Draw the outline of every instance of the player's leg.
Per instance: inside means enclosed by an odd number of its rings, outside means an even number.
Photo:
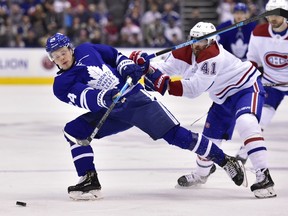
[[[206,120],[204,129],[202,134],[206,137],[219,147],[221,146],[223,139],[228,140],[226,139],[231,139],[234,126],[233,125],[233,116],[219,105],[214,103],[209,110]],[[178,184],[183,187],[196,186],[194,185],[205,184],[208,178],[211,174],[215,172],[215,166],[212,160],[208,160],[198,155],[196,159],[196,168],[189,174],[183,176],[178,179]]]
[[[244,171],[241,165],[235,158],[227,155],[215,144],[210,140],[201,134],[194,133],[180,126],[176,126],[167,132],[163,137],[168,143],[193,152],[208,160],[210,160],[217,164],[225,170],[229,177],[233,180],[235,184],[239,186],[243,184],[246,185],[246,180]]]
[[[181,176],[177,181],[178,185],[182,187],[189,187],[207,183],[208,177],[216,171],[216,167],[213,161],[211,160],[209,160],[198,155],[197,154],[196,163],[196,167],[191,173]],[[219,140],[208,139],[210,140],[215,144],[218,146],[220,145],[215,143],[218,141],[221,141]]]
[[[130,121],[137,127],[151,136],[154,140],[162,138],[172,145],[178,146],[178,147],[192,151],[204,158],[211,160],[220,166],[223,167],[235,183],[235,184],[240,185],[243,183],[244,174],[238,162],[232,158],[224,154],[224,152],[220,149],[216,145],[201,134],[194,133],[180,126],[178,121],[175,118],[165,106],[159,102],[153,99],[146,96],[147,92],[139,93],[130,97],[137,97],[137,101],[132,105],[128,103],[131,103],[127,100],[128,104],[127,108],[132,106],[134,111],[134,115],[130,115]]]
[[[271,87],[264,87],[266,92],[265,95],[265,102],[262,111],[262,113],[260,121],[261,128],[264,129],[269,125],[273,118],[277,109],[282,101],[285,95],[285,92],[279,90]],[[287,91],[286,94],[288,94]]]
[[[238,102],[236,106],[236,128],[241,138],[243,139],[245,148],[254,170],[256,171],[256,182],[251,186],[251,190],[257,198],[276,197],[276,194],[273,188],[274,184],[269,172],[268,168],[267,155],[267,151],[265,143],[259,122],[261,115],[262,108],[264,103],[264,95],[262,92],[261,86],[257,86],[256,90],[252,87],[246,90],[241,93],[241,97],[238,98]]]
[[[243,114],[237,118],[237,123],[236,123],[238,131],[240,136],[244,141],[244,145],[247,152],[248,157],[252,164],[253,168],[256,172],[256,182],[251,186],[251,190],[257,198],[276,197],[276,194],[273,189],[274,183],[269,173],[267,161],[267,148],[266,150],[264,139],[261,133],[261,128],[259,124],[255,115],[246,113],[248,114]]]
[[[271,87],[264,87],[266,92],[265,95],[265,101],[263,106],[262,111],[260,122],[260,125],[262,129],[262,131],[269,125],[278,107],[283,99],[285,94],[288,94],[288,93],[283,92]],[[248,158],[248,155],[246,150],[244,146],[241,146],[239,150],[236,155],[236,158],[240,160],[245,164]]]
[[[75,138],[83,139],[89,136],[92,132],[98,122],[101,118],[102,114],[98,113],[96,114],[91,112],[80,116],[74,120],[66,124],[64,130],[66,135],[65,136],[70,145],[70,148],[73,160],[77,173],[80,178],[79,182],[75,185],[68,187],[68,191],[69,197],[75,200],[92,200],[99,199],[103,197],[101,193],[101,184],[100,184],[94,163],[94,154],[93,150],[91,146],[82,146],[72,142],[67,135],[68,134]],[[100,139],[99,138],[126,130],[131,127],[131,125],[119,122],[108,118],[104,125],[99,131],[96,138]]]

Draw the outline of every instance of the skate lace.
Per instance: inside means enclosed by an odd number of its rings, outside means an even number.
[[[235,177],[237,175],[237,171],[232,163],[233,162],[228,161],[227,163],[223,168],[226,172],[231,178]]]

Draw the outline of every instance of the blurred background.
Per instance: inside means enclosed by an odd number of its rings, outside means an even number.
[[[44,47],[47,37],[57,32],[61,32],[67,34],[72,40],[75,45],[88,41],[95,43],[103,43],[114,46],[121,47],[167,47],[175,45],[185,41],[191,27],[199,21],[206,21],[214,23],[216,25],[231,19],[234,5],[241,1],[231,0],[187,0],[183,1],[177,0],[119,0],[115,1],[111,0],[0,0],[0,47]],[[247,0],[241,2],[246,3],[249,9],[249,15],[252,16],[262,13],[267,0]]]
[[[69,36],[75,47],[83,42],[102,43],[116,47],[124,54],[129,56],[133,50],[140,49],[149,54],[157,52],[168,47],[172,47],[186,41],[191,28],[199,21],[211,22],[220,29],[222,23],[227,26],[234,22],[239,22],[239,18],[236,19],[235,6],[241,1],[231,0],[188,0],[182,1],[176,0],[77,0],[0,0],[0,84],[47,84],[51,85],[58,69],[48,58],[44,48],[47,38],[57,32],[63,33]],[[227,32],[235,37],[235,50],[234,54],[247,52],[247,45],[252,29],[248,25],[243,27],[249,32],[247,37],[240,28]],[[267,0],[244,0],[247,9],[243,10],[240,21],[259,14],[263,13]],[[246,56],[237,56],[244,60]],[[262,19],[256,23],[266,22]],[[159,56],[164,59],[165,55]]]

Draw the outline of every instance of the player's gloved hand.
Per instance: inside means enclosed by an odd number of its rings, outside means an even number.
[[[97,102],[98,106],[106,108],[109,108],[113,102],[116,97],[120,94],[120,91],[116,88],[112,88],[114,89],[106,90],[102,90],[98,93],[97,98]],[[120,98],[116,104],[114,108],[115,111],[115,109],[124,108],[125,98]]]
[[[150,60],[149,60],[144,59],[148,56],[148,54],[141,51],[134,51],[130,54],[129,58],[135,63],[141,67],[143,74],[146,74],[148,72],[150,65]]]
[[[164,74],[158,69],[151,71],[145,75],[145,85],[147,89],[151,88],[151,90],[157,91],[161,94],[164,95],[168,87],[170,81],[170,77],[169,76]]]
[[[135,85],[139,81],[143,74],[141,67],[136,64],[131,60],[130,59],[127,59],[123,60],[118,64],[117,69],[119,72],[123,77],[126,80],[129,75],[132,79],[132,83]]]

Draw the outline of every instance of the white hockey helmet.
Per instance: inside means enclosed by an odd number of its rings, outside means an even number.
[[[198,22],[190,31],[190,35],[191,39],[200,37],[208,34],[212,32],[216,31],[216,30],[215,26],[211,23],[205,22]],[[208,38],[207,37],[208,43],[209,45],[213,40],[216,41],[216,35],[214,35]]]
[[[269,11],[277,8],[281,8],[285,10],[288,10],[288,0],[269,0],[265,7],[266,11]]]

